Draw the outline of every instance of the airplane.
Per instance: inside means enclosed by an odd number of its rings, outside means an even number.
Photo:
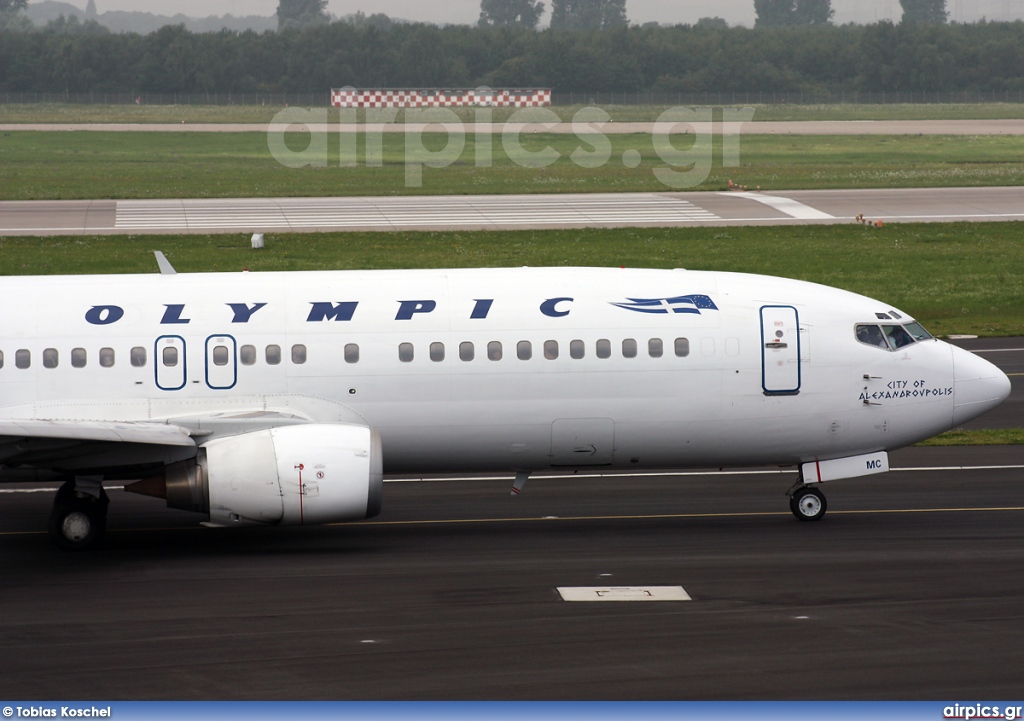
[[[0,289],[5,314],[0,341],[0,481],[60,481],[49,520],[49,537],[64,550],[92,549],[103,537],[109,500],[103,484],[123,483],[128,491],[161,498],[172,508],[201,513],[209,526],[287,526],[363,520],[381,512],[384,474],[514,471],[514,494],[532,473],[552,469],[636,470],[765,466],[797,467],[799,480],[787,491],[795,518],[815,522],[827,512],[822,483],[888,471],[888,452],[959,426],[1000,404],[1011,391],[1007,375],[974,354],[933,338],[911,315],[871,298],[809,282],[741,273],[611,268],[509,268],[439,270],[177,273],[159,252],[160,274],[3,278]]]

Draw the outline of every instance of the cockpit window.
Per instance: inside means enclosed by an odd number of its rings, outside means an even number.
[[[889,346],[879,326],[873,325],[858,325],[856,328],[856,337],[859,342],[888,350]]]
[[[856,338],[860,343],[888,350],[896,350],[920,341],[931,339],[931,335],[917,322],[910,322],[904,325],[888,324],[883,325],[861,324],[856,326]]]
[[[907,323],[905,327],[908,333],[917,341],[932,339],[932,336],[917,322]]]
[[[914,338],[909,334],[903,326],[899,325],[883,325],[882,329],[893,348],[901,348],[915,342]]]

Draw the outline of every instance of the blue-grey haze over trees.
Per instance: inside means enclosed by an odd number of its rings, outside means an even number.
[[[946,0],[899,0],[903,11],[902,22],[933,23],[945,23],[947,19]]]
[[[554,87],[558,92],[757,93],[790,92],[844,93],[990,91],[1024,94],[1024,23],[929,24],[913,23],[808,27],[723,28],[686,26],[660,27],[619,26],[604,30],[534,30],[524,27],[472,27],[383,22],[363,15],[357,22],[342,21],[268,32],[193,33],[180,26],[168,26],[148,35],[112,33],[92,21],[55,23],[43,29],[0,30],[0,92],[225,93],[287,92],[320,93],[346,85],[358,87]]]
[[[203,19],[202,27],[218,31],[210,16],[224,16],[262,18],[265,25],[276,29],[275,11],[280,0],[95,0],[99,15],[130,13],[163,15],[167,24],[177,24],[179,15],[190,29],[200,25],[189,20]],[[422,0],[329,0],[327,9],[336,20],[362,11],[366,14],[386,14],[394,20],[474,25],[479,21],[481,0],[449,0],[430,2]],[[693,24],[703,17],[721,17],[731,25],[753,27],[756,19],[753,0],[627,0],[628,17],[632,23]],[[976,22],[981,20],[1010,21],[1024,18],[1024,0],[946,0],[950,22]],[[902,9],[899,0],[832,0],[835,24],[871,24],[887,19],[897,23],[901,21]],[[66,15],[81,13],[88,0],[29,0],[29,13],[38,26],[46,23],[38,19],[38,10],[44,6],[64,5]],[[547,8],[537,27],[547,27],[550,20],[551,0],[542,0]],[[116,29],[101,17],[100,21],[117,31],[121,31],[122,23]],[[231,22],[228,29],[239,29],[237,22]],[[147,32],[157,29],[146,23]]]
[[[479,25],[483,27],[490,26],[504,27],[509,26],[520,26],[532,29],[536,28],[544,12],[545,3],[532,0],[481,0]]]
[[[149,34],[115,33],[88,17],[59,18],[40,28],[24,23],[0,24],[0,92],[97,93],[324,93],[332,87],[552,87],[559,93],[706,93],[770,95],[774,93],[901,93],[986,91],[1024,100],[1024,22],[945,23],[943,14],[919,20],[838,26],[821,20],[830,3],[819,4],[815,22],[760,24],[756,28],[732,27],[714,17],[690,26],[628,25],[622,0],[606,0],[600,5],[571,4],[568,0],[553,0],[569,18],[574,10],[605,8],[577,29],[569,26],[535,30],[521,12],[508,23],[493,21],[480,26],[396,22],[382,14],[352,16],[331,22],[324,15],[324,0],[280,0],[281,30],[193,32],[179,24]],[[0,0],[9,18],[22,0]],[[792,2],[787,9],[795,13],[800,4]]]
[[[628,22],[626,14],[626,0],[552,0],[551,30],[596,30],[627,26]]]
[[[223,30],[236,31],[254,30],[258,32],[277,29],[278,25],[276,16],[243,15],[206,16],[195,18],[179,14],[171,16],[139,11],[111,10],[109,0],[100,0],[100,7],[96,6],[95,0],[88,2],[84,11],[76,6],[62,0],[38,0],[28,5],[24,12],[18,14],[20,18],[38,27],[45,27],[48,23],[58,21],[63,14],[65,27],[72,27],[74,18],[84,25],[91,19],[113,33],[135,32],[143,34],[151,33],[167,25],[183,25],[192,32],[219,32]]]
[[[831,4],[831,0],[754,0],[754,6],[756,14],[756,27],[814,26],[826,24],[830,22],[834,14]]]
[[[326,24],[330,22],[330,17],[326,12],[327,0],[280,0],[276,14],[278,21],[278,29],[282,30]]]

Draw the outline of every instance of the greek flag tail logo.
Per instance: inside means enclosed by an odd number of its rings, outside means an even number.
[[[700,315],[702,310],[718,310],[717,306],[709,296],[692,294],[667,298],[628,298],[626,302],[612,302],[611,304],[617,307],[636,312],[652,314],[695,314]]]

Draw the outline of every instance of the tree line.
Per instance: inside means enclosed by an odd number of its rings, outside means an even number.
[[[883,22],[871,25],[730,28],[711,23],[665,27],[616,24],[602,29],[549,29],[538,31],[522,26],[446,26],[391,22],[384,16],[358,16],[348,21],[297,25],[274,32],[193,33],[180,26],[170,26],[148,35],[110,33],[96,23],[75,21],[34,30],[0,30],[0,92],[112,93],[323,92],[332,87],[552,87],[559,91],[646,92],[764,92],[1019,91],[1024,89],[1024,22],[960,24]]]
[[[551,29],[604,29],[628,24],[625,0],[552,0]],[[823,25],[830,23],[834,15],[831,0],[753,0],[757,27],[790,27]],[[478,24],[482,26],[519,26],[535,28],[544,12],[545,3],[537,0],[481,0],[481,11]],[[903,23],[945,23],[947,18],[946,0],[900,0]],[[299,6],[311,11],[311,4],[321,3],[321,13],[327,0],[280,0],[278,17],[295,15]],[[728,25],[722,18],[702,18],[697,24],[716,26]]]

